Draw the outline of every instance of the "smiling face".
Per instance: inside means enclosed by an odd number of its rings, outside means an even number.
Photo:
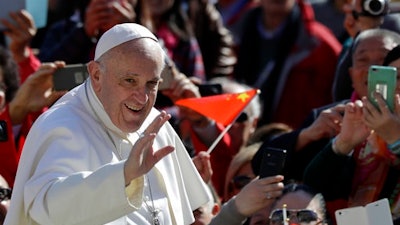
[[[136,39],[120,45],[110,50],[100,58],[98,62],[93,61],[89,64],[89,68],[92,84],[95,92],[114,125],[124,132],[133,132],[138,130],[150,112],[155,102],[163,64],[163,57],[162,50],[158,43],[151,39],[147,38]]]
[[[358,45],[353,55],[353,64],[349,71],[352,80],[352,84],[354,89],[358,96],[367,96],[368,92],[368,70],[371,65],[382,65],[384,59],[387,54],[394,46],[393,41],[382,37],[372,37],[361,41]]]

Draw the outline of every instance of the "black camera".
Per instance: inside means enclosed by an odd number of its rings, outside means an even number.
[[[389,5],[389,1],[387,0],[363,0],[362,3],[362,14],[366,16],[376,17],[384,15],[388,13]]]

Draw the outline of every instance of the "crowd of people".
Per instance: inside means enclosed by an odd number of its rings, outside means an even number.
[[[14,225],[35,224],[110,224],[170,225],[199,224],[205,225],[310,224],[337,225],[335,210],[364,205],[384,198],[388,198],[394,225],[400,223],[400,84],[396,84],[395,99],[386,99],[381,93],[368,93],[368,71],[371,66],[389,66],[400,70],[400,15],[390,11],[390,0],[373,0],[382,8],[370,7],[362,0],[216,0],[76,0],[70,4],[65,0],[49,0],[47,27],[37,29],[32,15],[26,9],[9,13],[9,19],[0,18],[3,29],[0,36],[0,224]],[[178,100],[243,93],[253,89],[259,91],[229,125],[189,108],[175,104]],[[53,87],[53,73],[71,64],[86,64],[88,78],[71,90],[56,91]],[[280,174],[259,178],[265,150],[271,147],[286,150],[285,164]],[[390,110],[386,101],[393,101],[394,109]],[[208,108],[206,100],[202,107]]]

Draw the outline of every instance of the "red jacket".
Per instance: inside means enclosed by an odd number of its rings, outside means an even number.
[[[313,12],[311,6],[299,0],[297,5],[286,23],[287,27],[283,27],[279,37],[272,40],[267,40],[260,34],[258,25],[260,16],[264,13],[260,6],[249,12],[246,29],[240,46],[237,64],[235,70],[235,78],[253,86],[259,87],[261,91],[260,98],[270,100],[264,103],[263,115],[260,119],[259,125],[275,122],[282,122],[296,128],[302,123],[311,110],[332,102],[332,86],[338,58],[341,49],[341,45],[329,29],[316,21],[313,16]],[[280,60],[278,56],[288,47],[287,53]],[[274,68],[279,62],[281,66],[280,70]],[[266,57],[256,57],[264,54]],[[273,54],[266,54],[273,50]],[[271,81],[275,84],[270,87]],[[265,77],[264,82],[260,77]]]
[[[6,125],[8,138],[7,141],[0,142],[0,173],[8,183],[11,188],[13,185],[17,169],[19,158],[22,151],[23,145],[30,128],[35,120],[40,114],[40,113],[29,114],[25,119],[19,131],[18,136],[14,136],[13,130],[13,125],[10,117],[8,105],[0,113],[0,121],[4,121]],[[23,61],[18,63],[21,82],[25,81],[27,77],[38,69],[40,65],[40,61],[31,53],[29,58]]]
[[[210,155],[210,161],[213,172],[211,179],[213,185],[218,195],[222,198],[224,195],[224,188],[227,171],[230,164],[234,156],[239,150],[239,148],[232,146],[231,136],[230,136],[228,131],[219,142],[214,149]],[[191,140],[196,153],[196,154],[202,151],[208,151],[208,146],[201,142],[198,137],[192,129],[191,134]],[[221,124],[216,124],[218,135],[222,132],[224,128]]]
[[[2,121],[2,129],[6,128],[7,136],[7,141],[0,141],[0,174],[7,182],[11,187],[14,182],[15,177],[17,169],[18,161],[18,154],[12,130],[12,124],[9,116],[8,105],[0,114],[0,121]]]

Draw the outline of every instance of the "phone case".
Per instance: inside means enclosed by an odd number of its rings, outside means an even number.
[[[69,90],[81,84],[87,79],[89,75],[88,76],[87,68],[85,64],[69,64],[71,65],[67,65],[63,68],[61,68],[57,69],[53,75],[53,80],[54,90],[58,91]]]
[[[337,225],[393,225],[393,223],[389,203],[387,198],[386,198],[367,204],[365,207],[361,206],[342,209],[336,211],[335,214]]]
[[[368,74],[368,97],[371,102],[378,108],[378,104],[373,95],[374,91],[375,92],[381,93],[391,111],[393,111],[394,107],[394,98],[396,86],[397,78],[397,70],[395,67],[383,66],[370,66]]]
[[[393,221],[390,208],[388,199],[384,198],[366,205],[368,219],[370,225],[393,225]]]
[[[354,207],[337,210],[335,213],[336,221],[338,225],[367,225],[369,224],[367,218],[366,212],[364,208],[365,207],[360,206],[358,207]]]
[[[260,166],[260,178],[261,178],[278,175],[282,172],[286,158],[286,150],[284,149],[275,148],[271,147],[267,147],[264,149],[262,162]]]

